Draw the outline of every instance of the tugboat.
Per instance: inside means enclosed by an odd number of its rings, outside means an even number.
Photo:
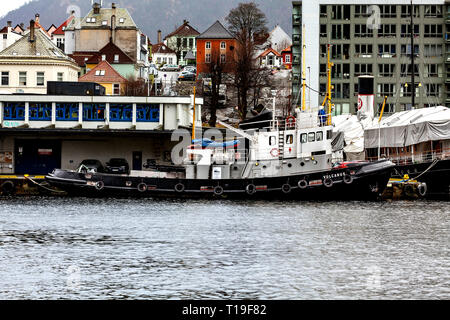
[[[56,169],[46,177],[48,183],[73,195],[97,196],[101,197],[118,196],[201,198],[287,199],[302,200],[318,199],[357,200],[375,200],[380,198],[388,183],[394,164],[388,160],[332,163],[331,86],[331,63],[329,63],[328,72],[329,81],[327,99],[323,103],[328,105],[328,113],[324,115],[305,110],[304,93],[302,110],[297,109],[294,115],[282,120],[277,119],[273,111],[272,121],[263,121],[262,127],[245,130],[238,129],[222,122],[218,122],[240,138],[228,141],[218,142],[207,139],[196,139],[194,125],[192,136],[185,148],[179,165],[173,167],[150,165],[146,171],[132,171],[128,174],[118,175],[91,172],[81,169],[74,171]],[[305,90],[305,77],[303,77],[303,94]]]

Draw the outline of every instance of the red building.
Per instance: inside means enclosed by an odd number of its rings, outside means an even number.
[[[281,53],[283,62],[283,64],[286,68],[287,69],[292,69],[293,54],[292,53],[292,45],[281,51]]]
[[[232,72],[235,59],[237,41],[229,31],[217,20],[211,27],[197,37],[197,76],[206,75],[210,72],[211,64],[215,62],[219,62],[224,65],[224,72]]]

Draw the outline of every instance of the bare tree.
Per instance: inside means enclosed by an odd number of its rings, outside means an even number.
[[[149,83],[145,81],[145,80],[141,78],[137,78],[133,76],[129,76],[127,79],[127,83],[125,91],[125,95],[128,96],[148,96],[148,89]]]
[[[253,2],[248,3],[240,3],[237,8],[231,10],[229,14],[226,18],[230,32],[234,35],[237,41],[234,81],[234,85],[237,87],[239,113],[241,120],[245,120],[248,109],[248,96],[250,91],[256,84],[254,80],[259,77],[254,77],[262,70],[256,62],[256,52],[257,48],[254,35],[267,32],[267,20],[265,14],[258,8],[257,4]]]

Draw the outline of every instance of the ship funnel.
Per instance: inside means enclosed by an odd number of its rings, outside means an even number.
[[[362,76],[358,78],[358,110],[357,112],[359,120],[370,119],[371,122],[374,118],[374,104],[375,100],[374,91],[374,76]]]

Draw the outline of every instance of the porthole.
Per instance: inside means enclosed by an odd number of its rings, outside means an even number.
[[[288,165],[289,168],[292,168],[292,164],[290,162]]]
[[[302,161],[300,165],[303,167],[305,166],[305,163],[303,162]]]

